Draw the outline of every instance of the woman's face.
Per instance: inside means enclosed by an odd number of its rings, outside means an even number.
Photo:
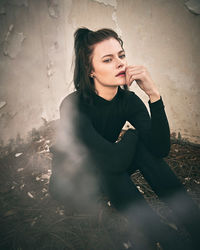
[[[116,86],[123,85],[126,83],[125,78],[125,74],[123,75],[117,76],[121,71],[125,71],[127,64],[125,53],[120,44],[117,40],[113,38],[109,38],[108,40],[105,40],[96,44],[93,51],[92,58],[93,71],[91,72],[94,76],[94,82],[95,86],[100,85],[98,84],[105,86]]]

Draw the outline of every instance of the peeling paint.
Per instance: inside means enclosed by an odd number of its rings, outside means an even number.
[[[23,42],[25,38],[25,37],[23,33],[19,33],[13,32],[12,33],[14,26],[15,25],[11,24],[4,40],[4,45],[3,52],[5,56],[9,56],[12,59],[16,58],[20,51],[21,51],[21,47]]]
[[[4,107],[6,104],[6,102],[4,101],[0,101],[0,109]]]
[[[52,71],[53,65],[54,65],[52,61],[49,61],[48,65],[47,66],[47,75],[48,77],[52,77],[54,73],[53,69]]]
[[[108,5],[109,5],[115,8],[116,10],[117,8],[117,0],[92,0],[100,3],[102,3],[107,6]]]
[[[137,64],[147,61],[158,85],[165,98],[166,106],[172,131],[180,132],[179,138],[187,138],[192,142],[200,143],[200,117],[198,117],[199,77],[198,64],[199,60],[198,53],[200,47],[198,32],[198,16],[190,11],[192,1],[186,0],[181,0],[183,9],[177,1],[168,1],[163,9],[163,1],[152,0],[148,6],[142,1],[81,0],[77,1],[69,0],[45,0],[41,1],[17,0],[0,0],[0,13],[1,25],[0,51],[1,55],[0,64],[2,71],[0,78],[2,91],[0,101],[0,124],[1,138],[0,143],[7,143],[19,133],[23,139],[28,139],[28,133],[33,127],[38,128],[43,123],[59,118],[59,104],[62,97],[74,91],[72,54],[73,44],[73,33],[77,27],[84,25],[96,30],[99,26],[99,19],[95,17],[101,12],[102,25],[113,27],[120,37],[127,33],[127,49],[130,53],[129,61]],[[131,90],[136,91],[148,106],[147,99],[136,84]],[[30,87],[27,82],[30,78],[33,83],[34,88]],[[162,25],[157,25],[161,17],[163,17]],[[90,17],[85,18],[86,11]],[[14,91],[17,85],[19,91]],[[56,86],[55,82],[59,82],[59,86]],[[17,97],[13,104],[14,96]],[[38,10],[41,18],[38,18]],[[18,114],[14,117],[16,110]],[[44,24],[41,26],[41,19]],[[20,37],[19,32],[23,32]]]
[[[47,0],[48,10],[50,17],[57,18],[59,17],[59,8],[58,10],[59,1],[57,0]]]
[[[116,12],[115,10],[112,15],[112,19],[115,23],[116,27],[116,31],[121,38],[122,35],[122,31],[119,26],[117,21],[117,17]]]
[[[10,35],[14,27],[14,26],[12,23],[9,27],[9,28],[4,40],[7,42]]]
[[[109,5],[110,6],[114,8],[114,10],[112,14],[112,19],[114,22],[116,26],[116,31],[121,38],[122,34],[122,31],[119,26],[118,24],[116,11],[117,9],[117,0],[92,0],[97,2],[100,3],[101,3],[107,6]]]
[[[190,11],[194,14],[200,14],[200,0],[190,0],[186,2],[185,5],[189,10]]]

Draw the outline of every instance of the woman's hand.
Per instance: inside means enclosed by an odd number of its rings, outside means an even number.
[[[131,85],[134,80],[135,80],[138,85],[149,97],[151,102],[154,102],[160,99],[160,95],[158,90],[151,77],[150,74],[144,66],[132,66],[130,65],[126,67],[125,75],[126,73],[126,83],[129,87]]]

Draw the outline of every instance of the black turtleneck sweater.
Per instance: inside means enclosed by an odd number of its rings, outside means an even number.
[[[60,106],[60,122],[59,135],[56,143],[51,149],[55,156],[61,152],[67,155],[72,151],[76,152],[76,148],[81,148],[81,154],[88,155],[83,159],[91,159],[85,161],[85,165],[89,161],[105,172],[110,173],[119,173],[124,171],[129,167],[134,155],[138,139],[142,141],[151,153],[157,157],[164,157],[168,155],[170,148],[170,131],[168,122],[164,108],[162,97],[154,103],[148,102],[150,109],[151,117],[146,107],[140,98],[133,92],[129,90],[125,90],[118,86],[118,92],[112,100],[108,101],[94,93],[92,97],[92,104],[88,104],[81,96],[77,90],[65,97]],[[135,128],[127,131],[119,142],[115,143],[126,121],[130,122]]]

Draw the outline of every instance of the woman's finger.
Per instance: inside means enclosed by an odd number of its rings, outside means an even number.
[[[130,86],[134,80],[139,80],[143,77],[143,73],[137,73],[139,74],[135,74],[131,75],[130,79],[129,80],[128,85]]]
[[[145,70],[145,67],[143,66],[127,66],[126,69],[127,74],[128,73],[135,70],[137,71],[138,70]]]
[[[130,83],[131,79],[131,78],[138,77],[140,76],[138,75],[141,75],[141,77],[144,72],[140,70],[134,70],[133,72],[131,71],[127,76],[127,82]]]
[[[130,70],[132,71],[129,70],[127,73],[126,71],[126,82],[129,83],[130,81],[130,79],[132,75],[141,73],[141,70],[137,69],[138,70],[132,70],[134,71]]]
[[[128,73],[130,76],[136,74],[146,73],[142,70],[140,69],[137,69],[129,71],[129,73]]]

